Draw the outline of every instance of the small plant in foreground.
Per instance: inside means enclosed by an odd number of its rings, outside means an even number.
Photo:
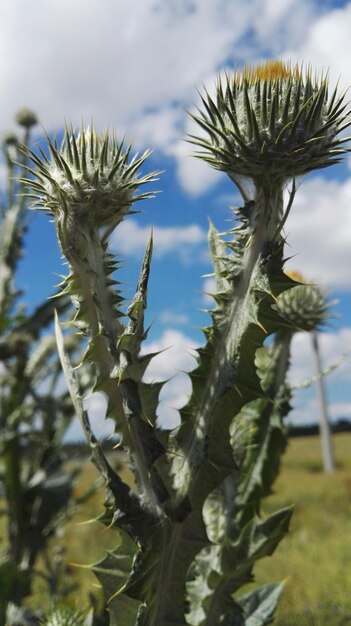
[[[136,196],[138,186],[154,181],[155,173],[143,176],[139,173],[147,155],[130,157],[131,149],[108,135],[100,136],[93,129],[83,130],[77,136],[68,128],[61,147],[48,140],[50,156],[32,154],[34,180],[29,180],[37,205],[53,215],[61,248],[71,270],[62,287],[70,295],[77,310],[73,322],[87,338],[87,349],[81,364],[93,364],[96,374],[95,390],[103,391],[109,400],[106,416],[112,418],[139,488],[134,492],[109,465],[93,433],[82,405],[78,375],[70,363],[58,322],[56,326],[58,346],[72,400],[91,448],[92,458],[105,480],[107,493],[102,523],[118,529],[117,547],[91,568],[100,580],[112,626],[200,626],[261,625],[270,623],[282,589],[281,585],[269,585],[240,596],[239,589],[253,579],[254,561],[272,553],[288,529],[292,509],[286,508],[262,519],[259,510],[260,498],[270,491],[285,443],[281,420],[288,410],[285,382],[287,352],[280,341],[284,328],[297,329],[287,313],[281,294],[297,285],[283,272],[285,240],[282,231],[296,192],[295,177],[338,161],[344,150],[339,134],[349,124],[343,98],[335,90],[329,99],[327,80],[312,79],[311,74],[278,62],[269,62],[218,82],[216,97],[203,96],[203,110],[193,117],[206,134],[190,139],[202,149],[198,156],[229,175],[240,190],[245,205],[234,213],[235,224],[228,232],[227,242],[211,226],[209,238],[217,287],[210,326],[204,330],[207,344],[198,350],[197,366],[191,374],[192,394],[180,412],[181,424],[175,431],[166,431],[157,424],[158,397],[162,383],[145,383],[143,376],[154,355],[140,352],[147,333],[144,323],[153,240],[147,246],[134,298],[125,311],[123,298],[111,273],[119,268],[109,249],[110,232],[131,212],[134,201],[152,195],[148,192]],[[271,349],[264,350],[264,342],[270,334],[276,338]],[[282,192],[291,183],[289,201],[285,206]],[[251,436],[253,421],[256,440]]]

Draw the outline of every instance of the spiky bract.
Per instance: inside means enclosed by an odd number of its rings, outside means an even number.
[[[66,129],[61,148],[48,137],[49,158],[39,147],[40,157],[31,151],[31,158],[37,168],[32,171],[36,179],[26,181],[32,189],[36,208],[42,208],[53,213],[55,220],[64,220],[66,224],[74,221],[74,227],[92,228],[106,226],[111,228],[118,224],[129,210],[132,203],[146,197],[150,197],[150,192],[136,195],[137,188],[146,183],[155,180],[155,173],[139,176],[138,171],[148,156],[150,151],[144,152],[141,156],[137,154],[130,159],[131,146],[124,147],[124,142],[118,143],[115,138],[107,133],[101,137],[92,127],[82,131],[76,136],[72,128]]]
[[[275,307],[281,316],[285,319],[289,326],[298,331],[304,331],[309,332],[319,328],[325,323],[329,316],[330,303],[326,299],[325,295],[318,286],[310,284],[300,284],[280,294],[277,299]]]
[[[257,182],[274,177],[284,181],[315,169],[326,167],[340,160],[340,155],[348,151],[342,146],[347,139],[338,137],[339,133],[350,125],[351,121],[346,110],[345,94],[339,95],[336,87],[329,99],[328,92],[328,81],[326,76],[312,78],[311,71],[277,61],[270,61],[254,68],[246,68],[241,72],[235,72],[231,79],[228,75],[225,80],[218,79],[216,93],[213,99],[207,92],[202,98],[204,109],[192,116],[209,137],[191,135],[191,141],[203,149],[196,154],[215,168],[226,172],[236,183],[238,176],[248,177]]]

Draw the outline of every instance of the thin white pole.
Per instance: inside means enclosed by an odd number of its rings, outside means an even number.
[[[327,473],[332,473],[335,469],[335,464],[330,425],[328,416],[326,394],[325,390],[324,379],[321,374],[322,368],[317,331],[312,331],[312,342],[317,374],[317,396],[319,405],[320,419],[320,432],[324,471]]]

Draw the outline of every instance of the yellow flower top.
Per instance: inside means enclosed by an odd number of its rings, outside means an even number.
[[[293,68],[291,64],[278,60],[269,60],[255,66],[245,66],[241,72],[237,74],[238,78],[241,76],[242,80],[250,83],[254,83],[258,80],[274,81],[278,79],[295,79],[300,80],[302,75],[301,68],[296,64]]]

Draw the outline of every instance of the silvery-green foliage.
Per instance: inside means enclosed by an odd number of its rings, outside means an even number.
[[[216,99],[203,98],[204,111],[194,118],[210,138],[192,138],[203,150],[200,156],[228,174],[240,190],[244,205],[233,213],[232,225],[223,238],[211,226],[209,237],[216,286],[210,324],[204,330],[206,344],[197,351],[196,368],[189,374],[193,392],[180,412],[180,426],[170,433],[159,427],[157,419],[158,396],[163,384],[144,382],[144,373],[153,356],[141,350],[148,333],[144,323],[152,252],[152,237],[147,247],[134,297],[127,308],[112,274],[119,266],[109,249],[109,235],[122,219],[128,217],[139,186],[155,177],[138,173],[146,158],[131,157],[130,148],[90,129],[77,134],[68,129],[61,147],[49,140],[50,156],[33,154],[35,180],[30,182],[37,205],[52,214],[61,248],[69,264],[69,274],[61,287],[71,297],[77,310],[72,323],[85,333],[87,345],[80,367],[93,366],[96,380],[94,389],[105,392],[108,402],[106,416],[114,420],[114,428],[128,456],[137,489],[132,489],[110,464],[93,432],[83,406],[77,371],[71,363],[58,320],[56,324],[57,344],[71,397],[91,449],[91,455],[106,484],[105,512],[100,518],[103,523],[118,530],[117,546],[92,567],[101,585],[112,626],[250,626],[270,623],[281,592],[281,585],[267,586],[240,597],[240,587],[252,581],[255,561],[271,554],[288,531],[291,507],[262,518],[260,502],[270,492],[286,442],[283,418],[289,410],[289,390],[286,385],[291,335],[298,327],[290,314],[296,301],[304,300],[295,282],[283,272],[285,239],[282,230],[296,195],[295,176],[333,163],[344,150],[337,135],[349,122],[337,90],[328,100],[326,79],[313,82],[310,75],[275,61],[227,79],[225,91],[219,81]],[[325,312],[320,299],[312,297],[306,316],[309,329],[320,322]],[[290,195],[284,203],[284,186],[289,182]],[[265,339],[274,337],[269,347]]]

